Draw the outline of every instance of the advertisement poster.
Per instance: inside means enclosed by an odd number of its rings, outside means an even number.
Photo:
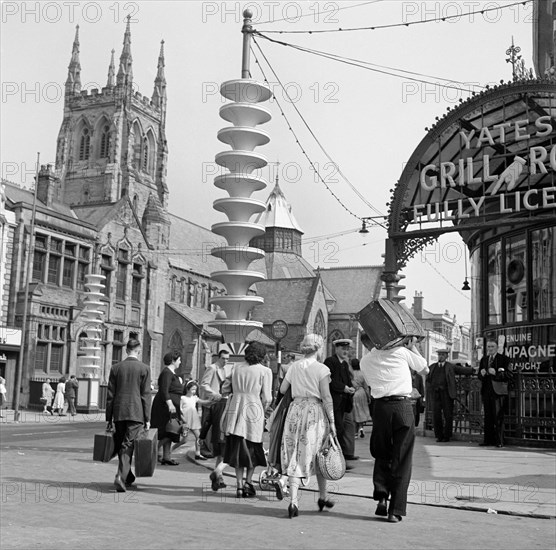
[[[513,370],[528,372],[556,372],[556,324],[551,324],[523,327],[510,327],[493,331],[500,344],[503,344],[505,354],[510,358]]]

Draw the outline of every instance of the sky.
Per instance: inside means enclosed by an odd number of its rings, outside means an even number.
[[[527,67],[532,67],[532,3],[471,15],[467,13],[514,3],[473,1],[415,2],[378,0],[373,2],[164,2],[3,2],[1,44],[1,177],[30,188],[33,182],[37,151],[41,164],[54,163],[57,136],[63,116],[63,92],[76,24],[80,24],[80,53],[82,89],[102,88],[106,81],[111,48],[120,56],[127,15],[131,15],[131,31],[134,84],[141,93],[151,97],[161,39],[165,40],[165,68],[168,98],[167,122],[169,211],[205,227],[226,219],[211,207],[214,200],[226,194],[214,186],[215,155],[230,148],[216,139],[218,130],[228,125],[217,112],[225,100],[217,93],[220,83],[241,77],[242,35],[242,10],[248,6],[254,11],[253,26],[258,31],[288,31],[266,35],[276,40],[363,61],[384,72],[363,69],[257,38],[250,66],[252,77],[263,81],[263,70],[276,96],[267,104],[274,118],[262,128],[270,134],[271,142],[255,151],[264,154],[270,163],[260,174],[269,181],[269,187],[253,196],[264,201],[272,189],[276,175],[304,234],[304,255],[310,263],[321,268],[381,264],[386,230],[373,225],[366,236],[360,234],[360,218],[387,214],[389,196],[412,153],[436,119],[468,97],[471,86],[511,80],[511,65],[506,62],[506,51],[513,41],[519,46]],[[465,275],[465,248],[458,233],[449,233],[412,258],[404,271],[408,307],[416,291],[423,292],[425,309],[435,312],[450,311],[463,325],[470,321],[470,293],[460,291]],[[423,78],[406,72],[402,78],[389,75],[391,68],[426,75],[427,83],[411,80]],[[317,31],[375,26],[374,30],[302,33],[293,31]],[[318,170],[339,203],[314,173],[307,157]],[[447,80],[466,90],[437,86]],[[449,18],[422,24],[410,24],[420,20]],[[339,175],[337,166],[350,183]],[[375,28],[403,23],[397,27]]]

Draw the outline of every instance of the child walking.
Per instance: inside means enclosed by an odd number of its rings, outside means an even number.
[[[196,405],[206,405],[210,403],[210,400],[204,400],[199,398],[197,394],[198,390],[198,384],[195,380],[191,380],[185,385],[184,392],[180,400],[181,418],[183,422],[182,429],[182,439],[172,447],[172,451],[186,443],[189,432],[192,432],[195,438],[195,458],[199,460],[207,460],[201,454],[199,440],[201,425],[201,419]]]

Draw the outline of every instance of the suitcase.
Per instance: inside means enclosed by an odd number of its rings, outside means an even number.
[[[407,336],[415,336],[424,339],[425,333],[419,322],[409,310],[407,307],[398,302],[387,299],[380,299],[371,302],[366,306],[357,314],[358,320],[364,331],[369,337],[374,346],[378,349],[384,349],[394,346],[399,343]]]
[[[115,456],[114,447],[114,443],[113,432],[108,431],[99,434],[95,434],[94,438],[93,461],[108,462]]]
[[[158,440],[158,429],[150,429],[148,430],[144,430],[140,433],[138,438],[134,441],[135,471],[135,477],[152,477],[154,473],[157,462]]]

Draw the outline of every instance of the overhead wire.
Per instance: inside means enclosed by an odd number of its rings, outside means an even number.
[[[426,258],[424,258],[425,261],[439,276],[453,289],[468,300],[470,300],[470,297],[462,292],[454,285]]]
[[[401,27],[407,27],[418,24],[423,24],[440,21],[444,22],[446,21],[471,15],[482,14],[493,11],[506,9],[518,5],[526,5],[534,0],[520,0],[506,5],[469,11],[469,12],[426,19],[418,21],[397,23],[393,24],[377,25],[361,27],[309,30],[267,30],[263,29],[262,32],[277,34],[315,34],[335,32],[346,32],[353,31],[374,30]]]
[[[481,88],[485,88],[484,86],[425,74],[376,64],[367,61],[346,57],[331,53],[313,49],[274,39],[267,36],[256,30],[253,34],[276,44],[288,47],[307,53],[319,56],[328,59],[374,72],[427,84],[433,84],[443,88],[454,89],[470,93],[473,91],[462,87],[453,84],[461,84]],[[425,78],[443,80],[452,84],[445,84],[423,79]],[[404,74],[398,74],[390,71],[396,71]],[[416,78],[416,76],[420,76],[424,78]],[[417,75],[415,76],[406,76],[408,75]]]
[[[266,63],[287,97],[311,135],[325,155],[336,168],[338,172],[346,182],[363,202],[376,213],[382,216],[384,215],[361,194],[343,173],[339,167],[324,148],[289,95],[287,90],[282,83],[254,36],[253,41]],[[282,115],[286,120],[289,129],[295,137],[297,143],[300,147],[302,152],[307,159],[316,175],[341,206],[354,217],[360,220],[363,219],[348,208],[332,190],[322,177],[302,146],[300,142],[276,96],[274,97]],[[257,58],[256,54],[253,49],[253,54],[266,82],[269,82],[263,69]],[[386,228],[384,224],[372,220],[373,224],[381,227]]]

